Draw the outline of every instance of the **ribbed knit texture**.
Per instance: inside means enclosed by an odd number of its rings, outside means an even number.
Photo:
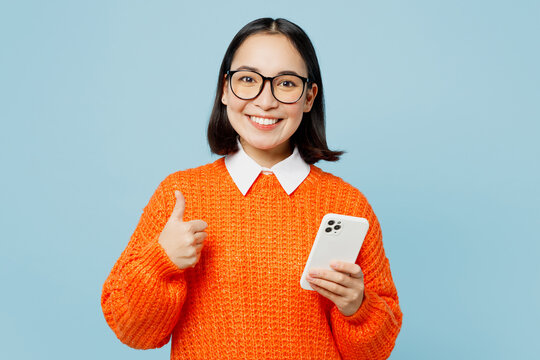
[[[229,176],[222,157],[213,163],[169,175],[159,186],[145,208],[131,240],[113,268],[103,287],[102,306],[106,321],[121,341],[134,348],[144,349],[164,346],[172,336],[171,359],[386,359],[390,354],[401,326],[402,316],[388,261],[385,255],[378,221],[366,199],[359,191],[339,178],[324,172],[313,164],[307,178],[289,197],[272,174],[261,174],[244,197]],[[321,220],[326,213],[336,213],[367,218],[370,227],[357,260],[365,276],[365,299],[357,313],[349,317],[342,315],[332,302],[315,292],[301,289],[299,281]],[[194,268],[180,270],[170,260],[157,240],[175,205],[174,190],[181,190],[186,200],[185,220],[202,219],[208,223],[208,234],[199,263]]]

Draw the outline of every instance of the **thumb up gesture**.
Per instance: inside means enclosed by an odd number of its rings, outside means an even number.
[[[160,235],[158,241],[163,248],[170,259],[178,268],[183,269],[190,267],[194,267],[199,261],[202,248],[207,235],[204,231],[208,224],[202,220],[195,220],[184,222],[183,217],[185,209],[185,200],[181,192],[177,190],[175,191],[176,203],[171,215]]]

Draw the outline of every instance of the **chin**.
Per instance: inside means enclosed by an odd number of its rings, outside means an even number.
[[[250,146],[259,150],[265,150],[263,151],[270,150],[271,150],[279,146],[279,144],[271,144],[265,143],[256,142],[252,143],[248,143]]]
[[[251,139],[249,140],[245,138],[243,138],[245,143],[249,146],[253,148],[255,148],[259,150],[271,150],[282,145],[284,141],[280,142],[270,141],[262,139]]]

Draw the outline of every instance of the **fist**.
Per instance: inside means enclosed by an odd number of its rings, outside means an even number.
[[[198,263],[203,246],[207,235],[204,231],[208,225],[202,220],[193,220],[186,222],[182,221],[185,209],[185,200],[181,192],[177,190],[175,192],[176,202],[172,213],[160,235],[158,241],[163,248],[170,259],[178,268],[183,269],[193,267]]]

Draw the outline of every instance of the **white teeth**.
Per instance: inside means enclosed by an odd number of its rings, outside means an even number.
[[[251,120],[261,125],[272,125],[278,122],[278,119],[270,119],[251,116]]]

